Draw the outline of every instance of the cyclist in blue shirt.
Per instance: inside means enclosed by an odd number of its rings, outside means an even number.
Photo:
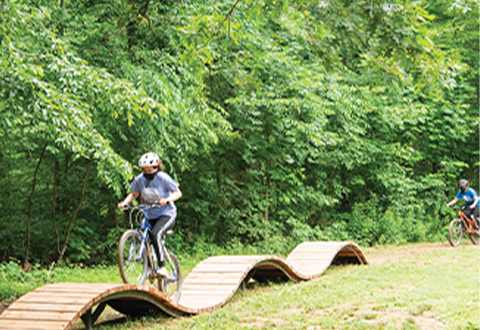
[[[118,204],[118,208],[122,209],[127,205],[131,203],[141,194],[145,204],[159,203],[160,207],[153,207],[146,210],[146,215],[149,222],[152,226],[151,235],[151,239],[154,246],[160,268],[156,271],[160,276],[167,277],[167,272],[165,265],[165,249],[163,243],[163,238],[168,230],[174,226],[176,218],[176,208],[173,202],[182,197],[182,193],[179,189],[179,184],[175,181],[167,174],[163,172],[163,168],[158,155],[150,152],[142,156],[139,161],[139,166],[142,170],[142,174],[136,177],[131,184],[131,191],[124,201]]]
[[[473,189],[468,187],[468,181],[464,179],[459,181],[460,190],[456,196],[453,200],[446,204],[447,208],[454,204],[460,199],[464,200],[467,206],[464,212],[465,216],[470,216],[473,220],[478,222],[475,218],[479,216],[480,206],[479,196],[477,192]]]

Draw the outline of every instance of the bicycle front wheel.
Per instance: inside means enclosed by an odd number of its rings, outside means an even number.
[[[480,234],[477,230],[477,232],[470,234],[469,233],[469,237],[471,241],[474,245],[479,245],[480,243]]]
[[[459,245],[462,238],[463,233],[463,229],[462,222],[459,218],[452,220],[449,227],[449,235],[448,240],[449,238],[449,243],[454,247],[455,247]]]
[[[168,272],[168,276],[166,278],[162,278],[158,280],[159,284],[159,288],[165,295],[171,299],[177,304],[181,296],[182,286],[182,278],[181,274],[180,265],[177,258],[172,252],[166,251],[166,268]]]
[[[141,237],[140,233],[134,230],[128,230],[121,237],[118,248],[118,264],[121,277],[124,283],[129,284],[143,284],[146,279],[148,271],[148,260],[145,248],[141,249]]]

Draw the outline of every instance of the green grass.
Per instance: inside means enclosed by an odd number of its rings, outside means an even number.
[[[456,329],[480,329],[480,308],[479,249],[469,244],[454,249],[444,244],[428,244],[370,249],[366,249],[367,257],[371,256],[372,264],[367,266],[351,266],[333,267],[317,280],[297,284],[289,283],[266,286],[253,285],[246,291],[238,293],[231,302],[217,312],[185,319],[168,322],[168,329],[247,329],[251,328],[266,329]],[[167,329],[161,322],[144,327],[148,329]]]
[[[98,266],[94,268],[88,268],[77,265],[73,266],[68,266],[54,267],[50,275],[50,280],[48,276],[48,268],[43,268],[36,266],[29,272],[23,272],[19,264],[12,261],[13,262],[5,263],[0,265],[0,300],[7,304],[12,302],[21,296],[36,288],[50,283],[51,279],[54,283],[63,282],[106,283],[117,283],[120,278],[117,266]]]
[[[262,284],[251,282],[245,291],[241,290],[222,308],[212,313],[177,319],[165,317],[152,317],[135,320],[124,320],[95,327],[102,330],[125,329],[302,329],[316,330],[325,329],[462,329],[467,330],[480,329],[480,249],[465,241],[459,248],[452,248],[447,244],[421,244],[392,247],[369,248],[364,250],[371,264],[364,266],[336,266],[329,269],[324,275],[313,281],[300,283]],[[113,266],[100,269],[62,269],[55,281],[96,282],[118,282],[118,270]],[[182,255],[182,266],[188,272],[198,260],[185,262],[187,257]],[[105,318],[115,318],[111,310]]]

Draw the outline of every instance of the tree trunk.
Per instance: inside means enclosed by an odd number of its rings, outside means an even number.
[[[65,238],[63,246],[60,252],[59,259],[58,258],[59,263],[62,260],[66,250],[73,223],[85,197],[85,192],[89,177],[91,169],[94,159],[93,154],[92,154],[88,168],[85,176],[81,194],[80,198],[77,204],[77,206],[71,217],[69,221],[69,224],[67,230],[65,234]]]
[[[52,219],[56,237],[56,250],[59,257],[60,253],[60,238],[57,224],[56,219],[56,205],[57,203],[56,190],[58,186],[59,181],[59,177],[60,165],[58,160],[56,160],[55,163],[54,177],[53,188],[52,212]]]
[[[32,188],[29,200],[28,214],[27,227],[27,242],[25,255],[24,266],[24,270],[28,271],[31,267],[28,261],[29,255],[31,235],[31,224],[33,204],[33,199],[36,186],[37,176],[40,165],[42,161],[48,144],[46,143],[42,151],[34,173]]]
[[[265,217],[265,235],[267,238],[268,234],[268,230],[269,212],[269,191],[270,187],[271,175],[267,173],[266,180],[266,194]]]

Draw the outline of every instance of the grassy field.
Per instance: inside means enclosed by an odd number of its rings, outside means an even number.
[[[250,282],[246,290],[240,290],[227,305],[213,313],[177,319],[165,317],[149,317],[130,321],[110,309],[101,319],[102,324],[94,328],[103,330],[124,329],[294,329],[320,330],[325,329],[461,329],[469,330],[480,328],[480,249],[465,240],[459,248],[452,248],[446,243],[423,244],[363,249],[370,263],[366,266],[333,266],[322,276],[314,281],[298,283],[264,284]],[[102,270],[89,270],[84,273],[96,272],[95,277],[104,281],[117,281],[114,267],[107,267]],[[90,274],[76,281],[87,282],[92,278]],[[181,266],[188,270],[194,266],[190,263]],[[74,328],[81,329],[82,325],[78,323]],[[62,275],[63,281],[69,275]]]

